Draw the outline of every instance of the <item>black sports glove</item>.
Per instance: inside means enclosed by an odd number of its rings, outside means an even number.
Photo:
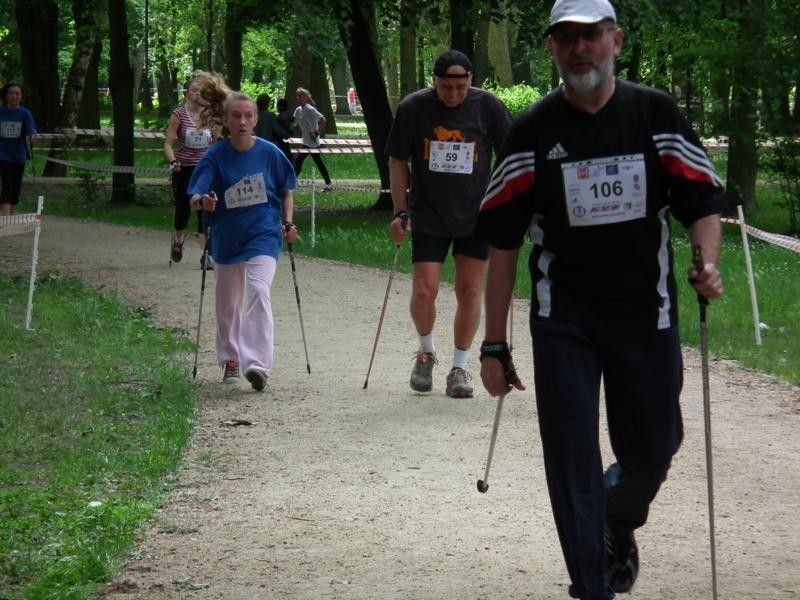
[[[483,341],[480,350],[480,357],[481,363],[485,357],[491,357],[497,359],[501,364],[503,368],[505,380],[507,384],[512,385],[520,384],[513,362],[510,350],[507,343],[504,341],[499,342]]]

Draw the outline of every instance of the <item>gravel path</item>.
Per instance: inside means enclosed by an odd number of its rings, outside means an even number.
[[[256,394],[245,384],[223,387],[213,352],[213,273],[206,291],[201,341],[197,427],[167,502],[144,527],[126,565],[101,595],[105,600],[210,598],[229,599],[566,599],[567,578],[550,513],[531,392],[511,394],[506,401],[487,495],[478,494],[474,482],[482,476],[496,403],[476,382],[476,398],[456,401],[443,395],[445,366],[435,372],[435,393],[417,396],[406,387],[416,340],[406,310],[411,285],[407,275],[396,275],[368,389],[362,390],[387,281],[387,272],[297,256],[296,263],[312,373],[307,374],[288,256],[282,257],[273,290],[276,325],[276,367],[267,394]],[[800,598],[800,390],[722,361],[711,362],[719,598],[776,600]],[[92,285],[101,284],[149,310],[163,323],[195,334],[200,286],[199,249],[189,244],[183,263],[168,268],[168,234],[44,216],[39,273],[54,269],[76,274]],[[697,353],[687,349],[685,393],[686,441],[639,537],[642,569],[631,599],[711,598],[701,377]],[[515,360],[525,382],[531,383],[532,370],[525,301],[514,309]],[[30,235],[0,239],[0,262],[22,273],[30,262]],[[449,363],[449,334],[454,306],[451,288],[440,293],[438,343],[443,364]],[[710,311],[710,335],[722,335],[715,330]],[[477,381],[477,356],[470,362]]]

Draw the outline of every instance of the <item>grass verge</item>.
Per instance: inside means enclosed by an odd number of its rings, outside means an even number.
[[[191,431],[196,397],[182,357],[191,344],[171,331],[160,328],[143,310],[134,308],[99,290],[86,289],[76,282],[52,273],[42,276],[35,296],[36,330],[27,331],[22,327],[28,280],[0,274],[0,285],[4,306],[0,318],[0,351],[5,360],[0,388],[0,599],[43,598],[83,598],[112,575],[132,543],[138,524],[150,518],[168,490],[168,474],[176,467]]]

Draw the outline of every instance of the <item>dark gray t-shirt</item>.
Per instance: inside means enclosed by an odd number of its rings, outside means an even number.
[[[499,151],[510,126],[511,120],[508,111],[497,97],[481,89],[471,87],[464,102],[451,109],[439,101],[434,89],[429,88],[407,95],[398,106],[386,148],[386,155],[399,160],[411,160],[411,172],[409,209],[415,231],[440,237],[455,238],[472,234],[477,220],[479,207],[489,181],[492,153]]]

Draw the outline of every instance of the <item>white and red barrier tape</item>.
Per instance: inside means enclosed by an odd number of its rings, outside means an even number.
[[[23,214],[8,215],[0,216],[0,237],[20,234],[34,231],[36,227],[41,221],[41,214],[35,213],[27,213]]]
[[[369,154],[373,153],[372,147],[322,147],[320,148],[292,148],[290,152],[298,154]]]
[[[745,229],[749,235],[777,246],[782,247],[800,253],[800,239],[794,238],[789,236],[767,232],[758,229],[744,223]],[[720,218],[721,222],[728,224],[742,225],[741,221],[737,219],[725,218]]]
[[[319,142],[323,145],[348,146],[371,146],[371,141],[368,139],[352,139],[330,138],[320,138]],[[289,138],[285,141],[291,144],[303,144],[303,138]]]
[[[71,137],[82,135],[110,137],[114,136],[114,128],[96,129],[80,129],[76,128],[68,129],[64,128],[57,133],[38,133],[35,138],[58,138]],[[165,139],[165,134],[161,132],[139,131],[133,131],[133,138],[154,139]]]
[[[138,173],[143,174],[147,173],[154,174],[168,174],[171,170],[166,167],[141,167],[127,166],[107,165],[90,162],[71,161],[67,161],[50,157],[46,157],[47,161],[63,165],[69,167],[93,171],[120,173]]]

